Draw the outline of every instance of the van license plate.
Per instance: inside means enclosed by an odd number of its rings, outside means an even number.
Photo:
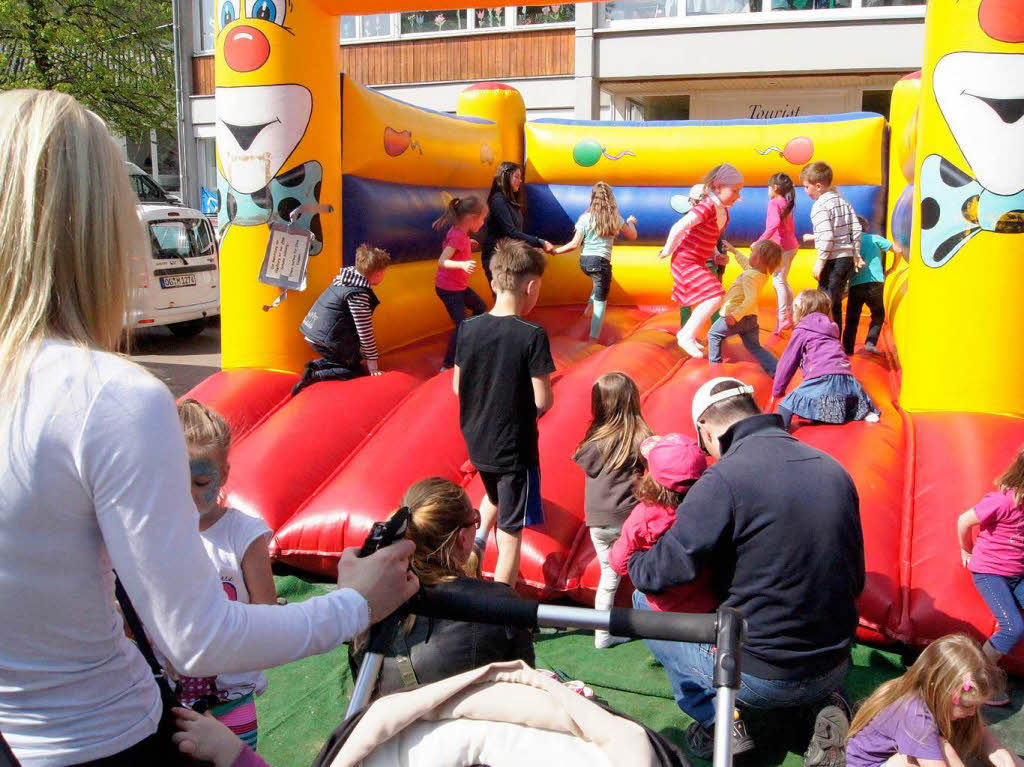
[[[173,288],[198,285],[196,275],[192,274],[171,276],[160,277],[160,282],[161,288]]]

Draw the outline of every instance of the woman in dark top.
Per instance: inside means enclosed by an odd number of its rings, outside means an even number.
[[[481,260],[489,283],[492,278],[490,261],[498,241],[505,238],[522,240],[535,247],[542,248],[547,252],[552,252],[554,248],[550,242],[526,233],[523,229],[523,169],[515,162],[503,162],[499,166],[493,179],[487,202],[490,213],[485,226]]]
[[[403,624],[384,662],[375,692],[375,697],[415,685],[434,682],[492,662],[522,659],[532,666],[535,661],[531,632],[527,629],[410,616]],[[467,575],[466,570],[480,518],[462,488],[450,480],[434,477],[415,483],[406,493],[401,503],[412,512],[405,536],[416,544],[411,567],[425,589],[498,598],[516,596],[508,585],[483,580]],[[354,674],[362,658],[361,649],[350,657]]]

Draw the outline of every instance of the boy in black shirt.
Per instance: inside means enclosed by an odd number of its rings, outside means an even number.
[[[554,404],[549,375],[555,370],[545,329],[522,319],[537,303],[546,256],[521,241],[506,239],[498,243],[491,265],[496,302],[491,312],[464,320],[459,336],[452,385],[460,400],[460,424],[472,463],[480,473],[487,492],[480,505],[481,521],[476,543],[482,548],[491,525],[497,520],[498,559],[493,579],[514,587],[518,575],[522,528],[527,524],[538,524],[542,519],[540,488],[537,418]]]

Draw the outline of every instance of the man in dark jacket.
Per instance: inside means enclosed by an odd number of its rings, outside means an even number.
[[[632,555],[628,571],[638,591],[654,594],[693,580],[704,567],[712,566],[714,591],[720,604],[738,609],[747,620],[747,635],[741,658],[743,686],[737,699],[742,707],[765,709],[830,703],[819,710],[806,764],[832,764],[849,724],[840,696],[830,695],[841,688],[857,623],[856,600],[864,585],[864,559],[857,490],[847,472],[833,458],[796,440],[783,429],[780,416],[761,413],[751,395],[754,389],[733,378],[717,378],[704,384],[693,397],[693,420],[703,449],[718,460],[688,492],[671,529],[650,550]],[[686,735],[691,748],[700,756],[710,755],[714,722],[713,647],[669,642],[648,643],[667,671],[680,708],[696,720]],[[737,753],[754,747],[740,719],[736,718],[732,736]],[[637,607],[647,607],[642,593],[634,597]]]

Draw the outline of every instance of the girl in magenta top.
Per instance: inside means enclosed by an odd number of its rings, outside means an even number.
[[[799,245],[795,235],[793,212],[795,204],[795,191],[791,177],[784,173],[776,173],[768,181],[769,201],[766,216],[765,230],[757,241],[771,240],[780,245],[783,252],[782,265],[773,275],[773,282],[777,297],[778,313],[778,323],[772,335],[779,335],[786,330],[793,329],[792,312],[793,292],[788,282],[788,275],[791,264]]]
[[[678,345],[691,357],[698,358],[703,356],[703,346],[695,340],[697,333],[721,306],[725,293],[720,282],[707,270],[706,263],[714,258],[716,245],[729,221],[728,209],[739,200],[744,181],[741,173],[732,164],[724,163],[711,169],[705,178],[703,185],[703,198],[671,228],[659,258],[671,257],[671,270],[673,281],[672,300],[682,307],[694,307],[692,312],[677,334]]]
[[[443,214],[433,224],[435,231],[448,227],[438,264],[435,285],[435,291],[455,325],[455,329],[449,341],[441,369],[443,371],[451,368],[454,364],[459,329],[466,316],[467,307],[475,316],[487,311],[486,305],[477,293],[469,287],[470,276],[477,268],[471,252],[473,243],[469,235],[482,227],[488,213],[487,205],[478,197],[469,196],[464,198],[454,197],[449,200]]]
[[[1024,636],[1024,619],[1019,611],[1024,605],[1024,447],[1011,465],[996,481],[997,490],[987,494],[972,508],[960,515],[957,526],[961,549],[961,561],[970,572],[977,589],[996,619],[997,629],[982,648],[986,655],[995,661],[1013,650]],[[989,701],[989,705],[1006,705],[1010,699],[1003,693]],[[976,541],[972,542],[972,530],[980,528]]]

